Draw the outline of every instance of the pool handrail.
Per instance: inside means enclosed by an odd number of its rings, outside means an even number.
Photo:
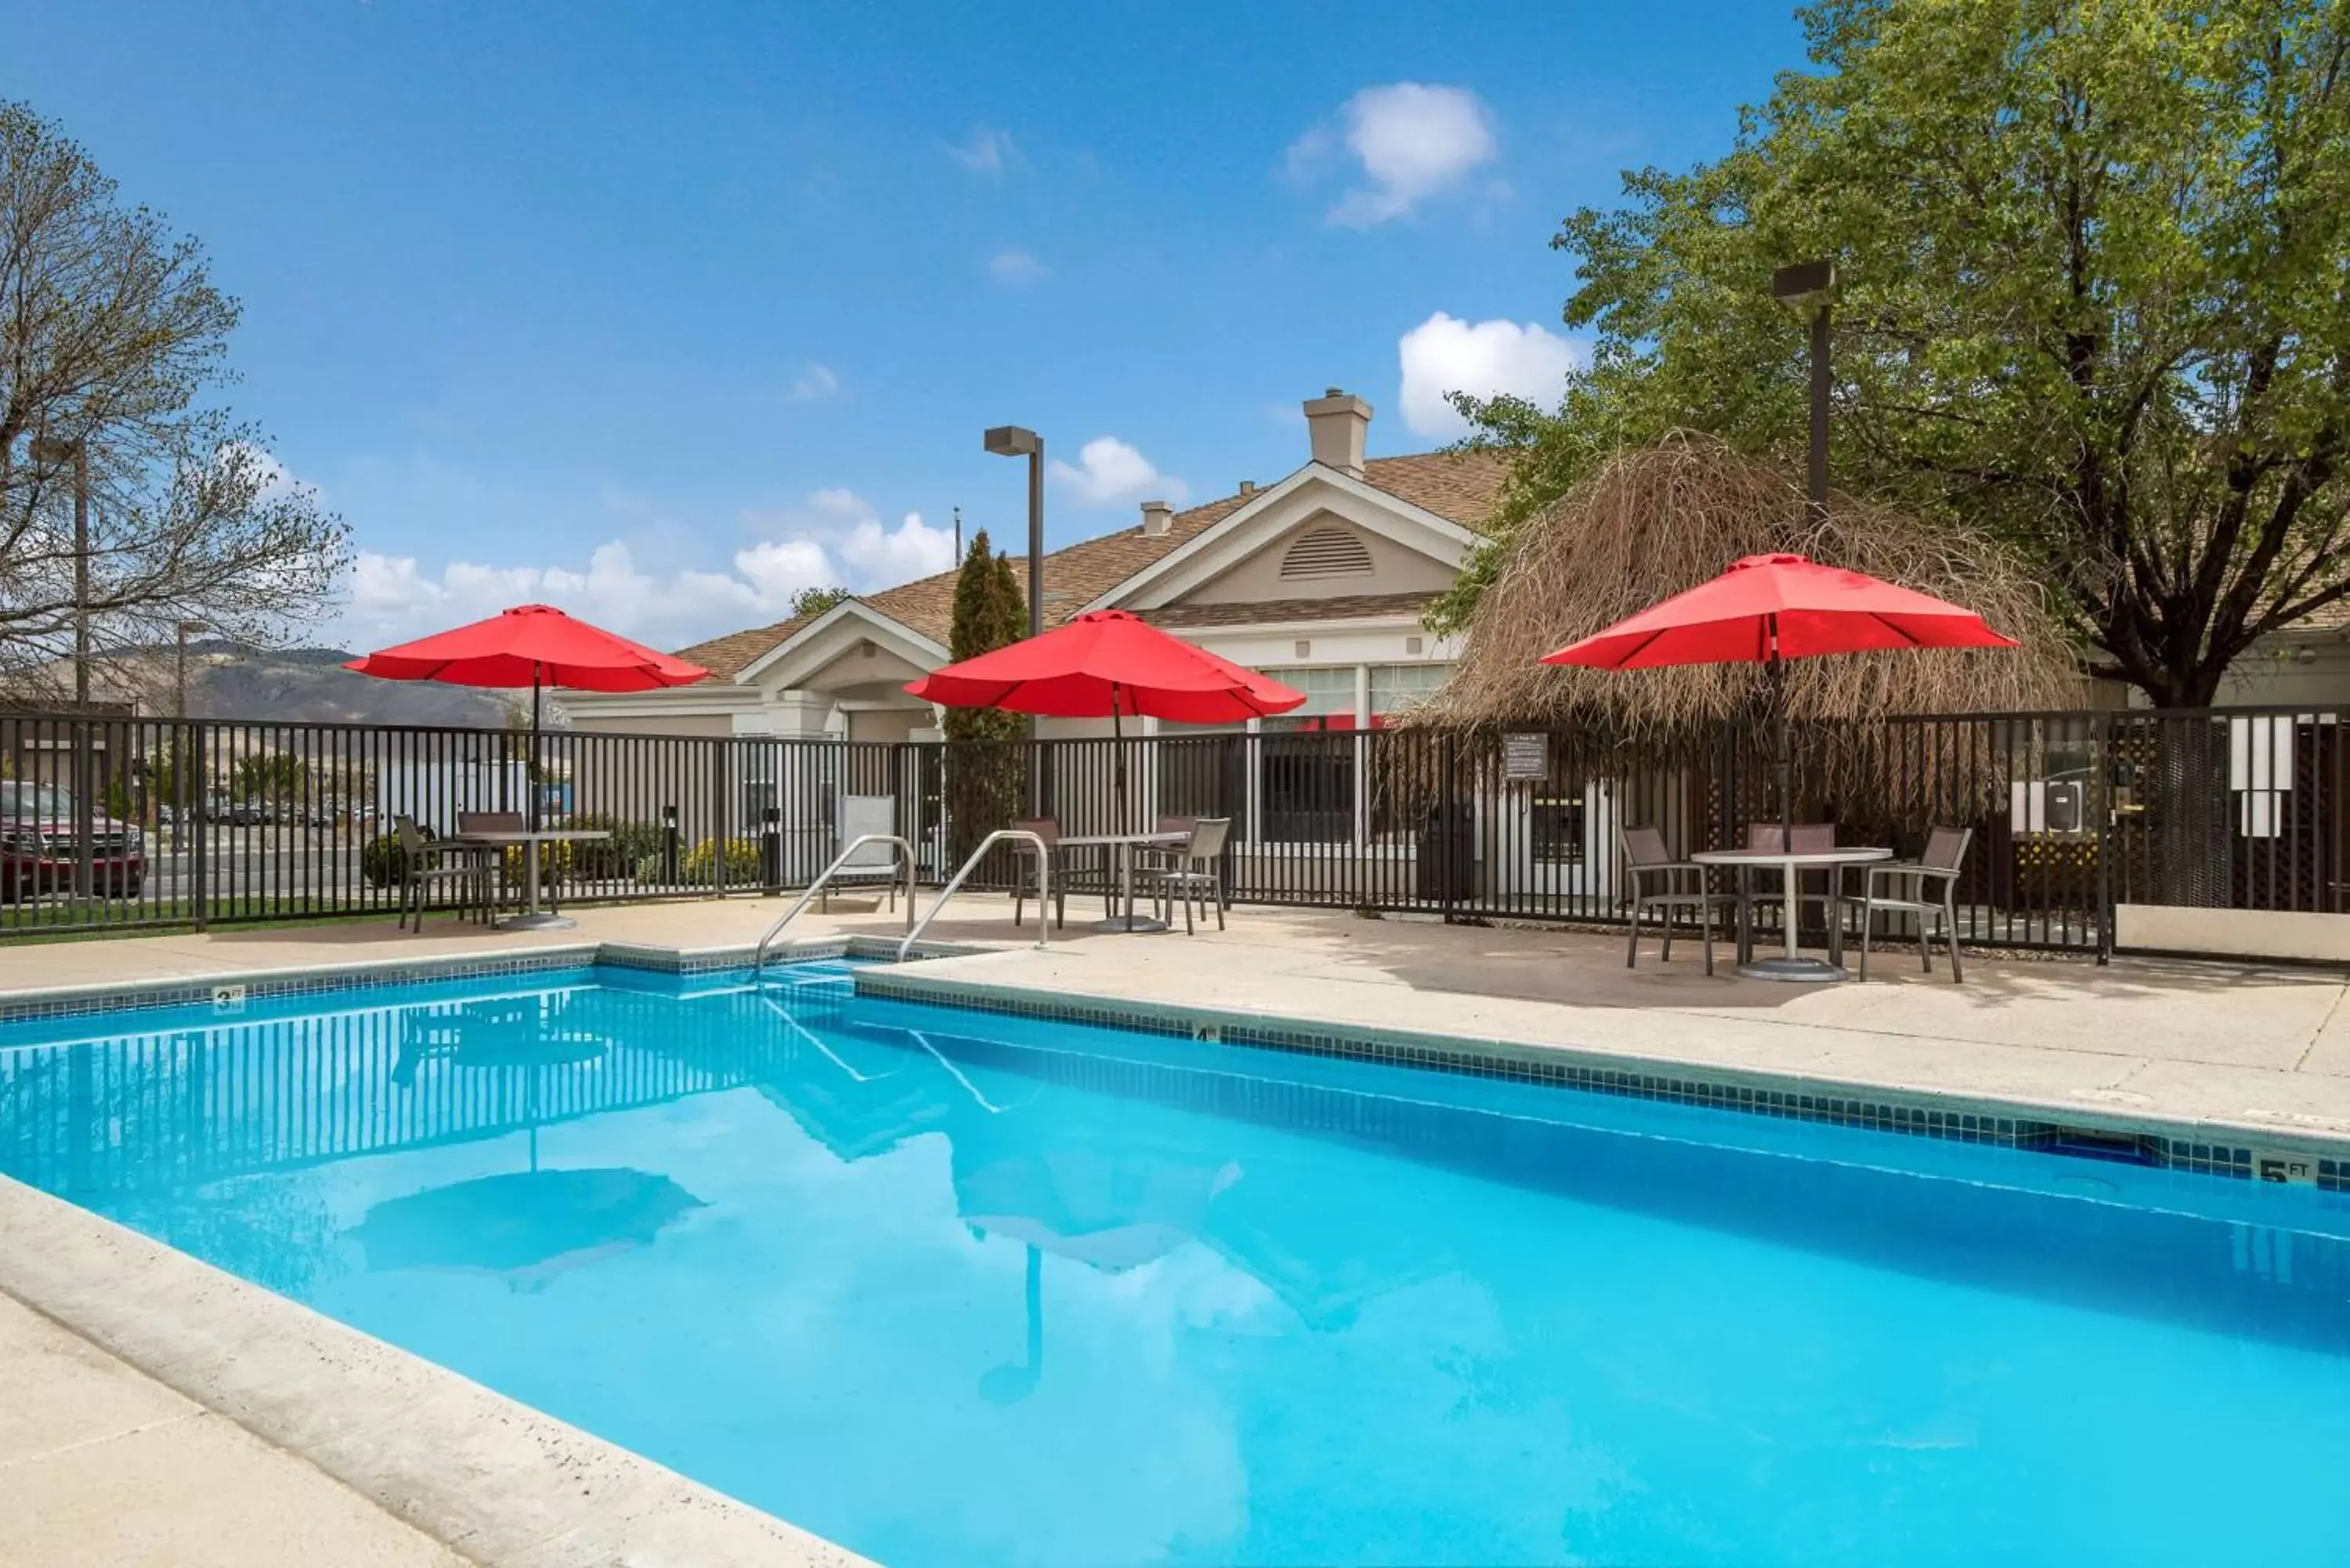
[[[910,888],[910,928],[899,945],[895,959],[902,962],[915,942],[939,914],[987,852],[1001,840],[1024,840],[1036,849],[1039,932],[1036,947],[1048,946],[1050,923],[1047,898],[1049,891],[1051,848],[1041,836],[1032,830],[1015,828],[993,830],[983,837],[941,891],[929,911],[917,921],[911,919]]]
[[[754,981],[763,972],[767,950],[785,928],[825,889],[829,880],[866,845],[885,842],[895,846],[904,871],[904,894],[910,941],[914,929],[917,865],[914,849],[905,838],[897,835],[869,834],[859,836],[846,846],[763,936],[755,948],[753,965]]]

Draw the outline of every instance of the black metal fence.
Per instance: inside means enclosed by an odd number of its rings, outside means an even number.
[[[463,811],[506,811],[606,836],[546,852],[546,892],[567,903],[711,896],[803,887],[856,832],[892,831],[914,845],[924,880],[944,880],[962,846],[1033,809],[1073,835],[1149,826],[1168,816],[1231,818],[1225,873],[1235,901],[1430,914],[1451,919],[1621,920],[1620,828],[1656,826],[1679,852],[1729,846],[1779,814],[1774,762],[1762,738],[1742,729],[1639,747],[1577,730],[1473,736],[1415,731],[1220,733],[1018,742],[986,749],[760,736],[709,737],[205,722],[0,713],[0,934],[390,914],[400,898],[390,826],[399,815],[446,835]],[[1840,841],[1915,853],[1937,824],[1973,829],[1960,892],[1962,935],[1979,945],[2104,952],[2114,943],[2116,909],[2134,905],[2341,913],[2350,836],[2350,710],[2304,709],[1931,715],[1797,729],[1792,737],[1794,820],[1835,823]],[[1013,862],[1002,851],[979,881],[1009,885]]]

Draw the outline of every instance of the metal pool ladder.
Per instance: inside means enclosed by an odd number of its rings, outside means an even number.
[[[908,840],[896,835],[868,834],[852,840],[766,931],[754,950],[754,982],[763,972],[767,950],[788,924],[812,902],[857,852],[868,844],[886,843],[896,846],[896,863],[902,867],[909,942],[915,933],[915,898],[916,859],[914,851]]]
[[[983,839],[942,890],[928,913],[916,921],[912,918],[910,884],[909,894],[909,930],[899,945],[896,957],[901,962],[920,935],[934,920],[986,853],[1001,840],[1024,840],[1036,850],[1039,933],[1036,947],[1043,948],[1048,944],[1051,918],[1049,912],[1050,848],[1039,835],[1027,829],[1009,828],[993,831]]]

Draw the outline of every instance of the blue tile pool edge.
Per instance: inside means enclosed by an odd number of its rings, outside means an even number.
[[[1872,1086],[1783,1075],[1698,1067],[1583,1051],[1572,1046],[1454,1037],[1167,1003],[1122,1001],[875,968],[859,971],[854,983],[859,994],[1295,1054],[1339,1056],[1432,1072],[1499,1077],[1586,1092],[1647,1099],[1940,1139],[1988,1144],[2091,1161],[2119,1159],[2149,1167],[2241,1180],[2253,1180],[2267,1159],[2299,1159],[2308,1170],[2303,1182],[2327,1191],[2350,1192],[2350,1138],[2333,1140],[2231,1127],[2093,1114],[2073,1108],[1952,1095],[1899,1094]],[[2099,1136],[2095,1147],[2084,1145],[2084,1132]]]
[[[76,1016],[210,1004],[221,988],[240,988],[246,1002],[425,981],[534,976],[608,966],[695,979],[751,969],[755,954],[751,945],[691,950],[619,942],[582,942],[501,955],[443,954],[137,981],[119,981],[0,992],[0,1024]],[[894,961],[898,943],[886,938],[846,937],[800,942],[769,956],[770,966],[844,957]],[[908,956],[913,959],[961,956],[984,950],[952,943],[921,942]]]
[[[2252,1179],[2264,1158],[2299,1158],[2322,1190],[2350,1191],[2350,1141],[2286,1136],[2265,1129],[2170,1122],[1977,1097],[1908,1094],[1793,1075],[1704,1069],[1582,1052],[1571,1046],[1475,1040],[1168,1004],[1123,1002],[879,969],[860,973],[857,989],[879,996],[1153,1033],[1196,1036],[1208,1030],[1222,1044],[1310,1054],[1336,1055],[1439,1072],[1504,1077],[1568,1088],[2088,1158],[2111,1158],[2230,1179]],[[140,982],[96,984],[0,994],[0,1023],[209,1004],[220,987],[242,987],[246,1001],[328,993],[430,981],[538,976],[608,967],[697,979],[750,969],[753,945],[683,950],[639,943],[582,942],[499,955],[448,954]],[[895,961],[899,942],[889,938],[851,936],[806,940],[769,956],[769,965],[843,958]],[[922,941],[910,958],[952,957],[991,950]],[[2084,1129],[2117,1141],[2091,1150],[2076,1140]]]

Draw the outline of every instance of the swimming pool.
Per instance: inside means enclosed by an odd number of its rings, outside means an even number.
[[[380,988],[210,1009],[106,1014],[0,1028],[0,1168],[899,1568],[996,1563],[1886,1563],[2339,1560],[2350,1511],[2338,1483],[2350,1375],[2350,1199],[2324,1193],[851,995],[847,968],[817,963],[764,989],[605,970]]]

